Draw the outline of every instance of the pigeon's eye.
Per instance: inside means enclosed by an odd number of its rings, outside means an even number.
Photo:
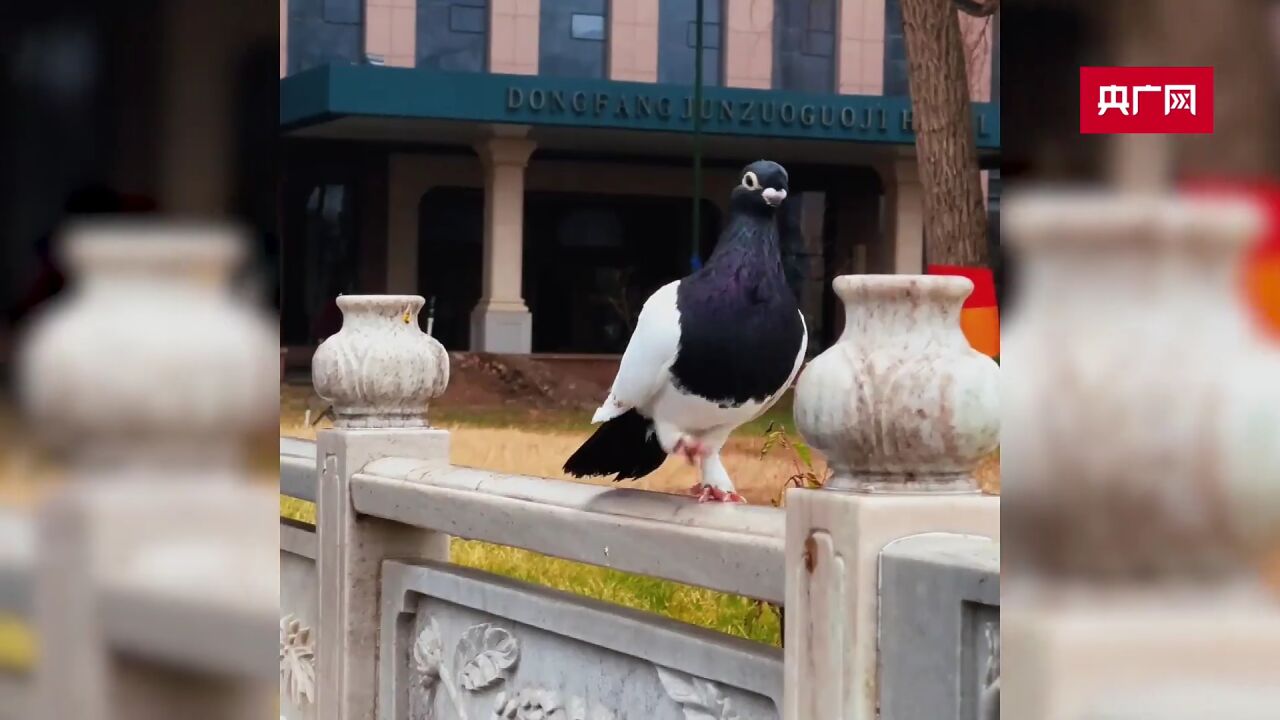
[[[755,190],[760,188],[760,184],[758,178],[754,172],[749,171],[743,176],[742,183],[743,187],[749,190]]]

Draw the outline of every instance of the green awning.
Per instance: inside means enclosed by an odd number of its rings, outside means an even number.
[[[482,73],[440,73],[413,69],[366,65],[319,67],[284,78],[280,85],[280,125],[286,131],[349,116],[401,118],[687,133],[693,133],[693,90],[690,86]],[[712,135],[913,145],[909,98],[856,95],[819,95],[770,90],[706,87],[702,106],[702,133]],[[990,103],[974,104],[976,140],[979,150],[998,150],[1000,144],[999,105]]]

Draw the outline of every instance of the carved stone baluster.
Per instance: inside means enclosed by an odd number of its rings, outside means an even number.
[[[35,615],[41,650],[36,672],[39,708],[45,717],[95,719],[191,716],[193,709],[216,716],[245,717],[271,712],[276,693],[270,641],[278,612],[275,490],[250,483],[244,456],[246,430],[274,427],[278,389],[275,324],[234,298],[228,286],[231,272],[244,255],[243,238],[229,228],[157,222],[100,221],[72,227],[59,247],[70,271],[68,290],[43,308],[18,351],[23,406],[43,445],[62,461],[66,481],[50,489],[40,510]]]
[[[959,326],[959,311],[973,284],[963,277],[901,276],[839,276],[833,286],[845,304],[846,327],[840,340],[810,363],[796,383],[796,426],[808,442],[826,455],[834,474],[822,490],[792,489],[787,494],[787,566],[785,719],[874,720],[877,712],[877,651],[879,555],[891,541],[918,533],[945,532],[999,537],[999,500],[979,493],[972,471],[980,460],[998,447],[998,365],[969,346]]]
[[[1231,200],[1109,193],[1045,194],[1010,199],[1006,213],[1006,231],[1023,277],[1018,312],[1008,318],[1002,340],[1006,366],[1002,481],[1007,512],[1002,618],[1006,665],[1017,670],[1017,680],[1000,688],[1004,709],[1015,718],[1269,717],[1280,704],[1272,659],[1280,652],[1280,612],[1257,576],[1259,554],[1280,542],[1280,355],[1258,337],[1240,291],[1238,273],[1245,248],[1257,235],[1260,219],[1255,210]]]
[[[342,296],[336,300],[343,313],[343,328],[318,347],[311,364],[316,393],[333,404],[335,427],[317,433],[319,559],[318,564],[319,601],[317,710],[320,720],[373,720],[381,683],[384,698],[395,698],[395,673],[378,674],[379,582],[382,561],[389,557],[448,560],[448,536],[356,514],[351,504],[350,478],[372,460],[392,455],[448,463],[449,433],[427,426],[428,402],[444,393],[448,379],[448,355],[437,341],[420,331],[418,314],[425,300],[418,296]],[[379,711],[382,717],[402,717],[389,707]],[[407,644],[400,659],[409,658]]]

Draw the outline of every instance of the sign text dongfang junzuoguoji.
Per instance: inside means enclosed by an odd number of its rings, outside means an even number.
[[[702,131],[708,134],[781,139],[843,141],[909,145],[916,141],[909,96],[815,94],[718,86],[705,88],[700,108],[694,108],[692,87],[678,85],[483,73],[440,73],[411,68],[328,65],[289,76],[281,82],[280,108],[281,126],[292,128],[345,116],[558,126],[577,128],[686,133],[694,131],[694,113],[700,113]],[[991,103],[973,104],[975,142],[980,150],[994,150],[1000,146],[999,106]]]
[[[837,129],[854,134],[884,134],[913,133],[913,116],[909,107],[889,107],[898,103],[881,102],[843,103],[837,97],[831,102],[798,102],[768,99],[728,99],[704,98],[701,103],[702,127],[712,133],[726,128],[777,127]],[[613,121],[659,121],[682,129],[693,122],[694,100],[691,94],[682,97],[660,94],[532,88],[508,86],[506,90],[506,111],[525,120],[528,116],[569,117],[584,120],[606,118]],[[987,136],[986,116],[980,113],[975,116],[975,131],[978,137]]]

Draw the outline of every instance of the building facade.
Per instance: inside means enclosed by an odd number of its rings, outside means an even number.
[[[694,268],[713,248],[740,167],[764,156],[787,166],[793,186],[781,220],[784,258],[818,350],[838,334],[841,314],[829,286],[833,276],[854,272],[921,272],[924,266],[922,213],[898,0],[704,0],[703,103],[694,104],[696,9],[695,0],[281,0],[281,129],[282,343],[304,351],[337,328],[336,293],[416,293],[434,299],[434,332],[449,349],[521,353],[618,353],[648,292]],[[999,147],[997,26],[963,14],[979,153],[984,167],[996,168]],[[700,203],[696,208],[691,159],[697,143],[705,159]],[[983,185],[998,196],[998,178],[984,170]]]

